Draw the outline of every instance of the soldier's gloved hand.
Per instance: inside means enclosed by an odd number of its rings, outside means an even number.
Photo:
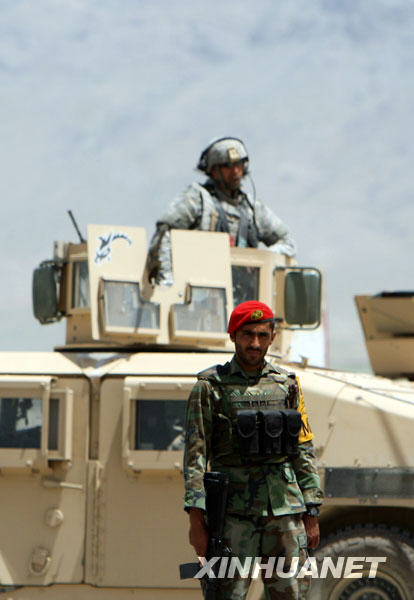
[[[305,513],[303,516],[303,520],[307,536],[308,546],[309,548],[314,549],[319,545],[320,537],[318,518],[310,516]]]
[[[194,548],[197,556],[202,557],[206,556],[208,541],[209,537],[207,528],[205,522],[204,513],[201,509],[195,508],[191,508],[189,512],[190,522],[189,539],[190,543]]]

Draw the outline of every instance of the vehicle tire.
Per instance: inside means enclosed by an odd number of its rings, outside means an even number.
[[[319,575],[324,557],[331,557],[336,565],[338,557],[387,557],[386,562],[378,565],[377,573],[375,578],[369,578],[370,562],[358,561],[364,567],[356,570],[363,573],[362,578],[334,578],[331,574],[325,579],[313,578],[309,596],[309,600],[414,600],[414,537],[406,531],[385,525],[366,524],[349,527],[330,535],[321,544],[314,554],[317,561]]]

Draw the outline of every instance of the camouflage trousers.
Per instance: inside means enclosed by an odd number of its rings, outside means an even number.
[[[252,566],[255,557],[259,557],[262,568],[256,572],[261,574],[264,587],[266,600],[306,600],[311,581],[310,576],[299,579],[289,573],[292,564],[292,573],[297,562],[298,566],[296,573],[307,559],[307,545],[306,534],[301,515],[296,514],[279,517],[267,517],[249,518],[236,515],[227,515],[224,536],[226,544],[232,549],[232,556],[239,559],[241,566],[249,565],[248,557],[252,557]],[[235,569],[234,576],[218,579],[218,589],[217,600],[244,600],[248,591],[254,569],[244,571],[240,569]],[[268,562],[270,557],[275,557],[275,567],[266,570],[265,565],[272,565]],[[276,564],[282,573],[286,577],[280,577],[277,573]],[[292,563],[294,556],[299,560]]]

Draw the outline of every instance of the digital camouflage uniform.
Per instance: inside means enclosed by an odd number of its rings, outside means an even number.
[[[222,192],[213,179],[209,179],[203,184],[193,183],[169,205],[166,211],[157,222],[157,229],[151,241],[148,258],[148,272],[151,278],[154,274],[158,283],[172,283],[171,250],[170,229],[195,229],[207,231],[229,231],[234,245],[240,247],[257,247],[258,243],[262,242],[267,246],[274,246],[275,251],[292,257],[296,251],[295,244],[286,225],[267,207],[257,200],[253,200],[250,195],[240,191],[233,197]]]
[[[262,557],[262,562],[267,563],[267,557],[285,558],[285,570],[289,570],[291,557],[299,557],[299,566],[307,559],[306,535],[301,515],[306,509],[305,504],[321,504],[323,495],[316,467],[312,443],[313,435],[309,427],[306,411],[298,380],[290,374],[267,363],[258,374],[244,373],[234,357],[231,362],[208,369],[198,375],[198,381],[192,390],[188,400],[186,420],[186,441],[184,463],[185,491],[185,508],[195,507],[205,510],[204,473],[209,462],[212,470],[228,473],[229,485],[224,540],[244,565],[244,557]],[[287,456],[249,457],[247,465],[241,454],[235,426],[236,411],[247,407],[263,406],[277,410],[288,408],[298,409],[302,418],[298,457],[287,460]],[[266,599],[304,600],[310,584],[310,578],[298,579],[293,577],[280,579],[274,577],[264,579]],[[239,576],[232,579],[220,579],[219,600],[242,600],[246,596],[250,581]]]

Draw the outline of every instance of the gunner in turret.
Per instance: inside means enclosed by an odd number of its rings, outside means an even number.
[[[171,285],[172,280],[170,229],[176,228],[226,232],[230,235],[230,245],[241,247],[257,247],[260,241],[267,246],[272,246],[275,251],[288,256],[295,255],[296,247],[287,227],[272,211],[258,200],[241,189],[242,180],[248,174],[249,158],[245,145],[240,139],[232,137],[215,138],[203,151],[197,165],[198,170],[206,174],[208,178],[203,184],[194,182],[168,206],[166,211],[157,222],[155,232],[151,241],[148,259],[148,278],[158,284]]]

